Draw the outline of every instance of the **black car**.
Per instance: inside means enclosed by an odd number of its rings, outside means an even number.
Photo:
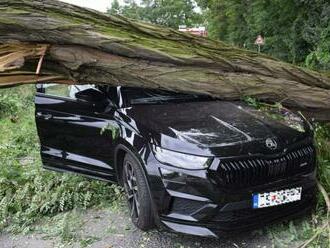
[[[182,233],[214,237],[262,226],[275,220],[297,216],[307,212],[312,208],[315,196],[315,149],[313,143],[313,133],[307,121],[303,118],[285,109],[281,109],[276,113],[257,110],[241,102],[222,101],[208,96],[167,92],[163,90],[105,86],[82,85],[38,84],[35,101],[36,107],[36,122],[41,145],[41,155],[44,167],[51,170],[76,172],[98,179],[123,185],[126,191],[132,220],[137,227],[143,230],[147,230],[156,226]]]

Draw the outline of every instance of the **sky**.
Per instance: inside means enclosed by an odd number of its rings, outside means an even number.
[[[102,12],[106,12],[107,8],[111,6],[111,4],[112,0],[61,0],[61,1],[77,5],[83,7],[85,7],[97,10]],[[125,1],[122,0],[118,0],[121,4]]]

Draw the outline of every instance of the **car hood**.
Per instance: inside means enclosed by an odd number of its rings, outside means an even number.
[[[284,151],[291,145],[307,137],[306,131],[301,130],[299,131],[280,121],[275,120],[268,115],[252,108],[241,102],[213,101],[205,102],[174,103],[153,105],[137,105],[121,110],[130,120],[131,125],[143,136],[148,138],[154,144],[170,150],[205,156],[235,156],[245,154],[254,154],[261,153],[265,154]],[[276,147],[269,148],[266,144],[267,139],[276,143]]]

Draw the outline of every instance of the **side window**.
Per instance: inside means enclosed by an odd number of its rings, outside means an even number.
[[[54,84],[43,84],[42,87],[42,92],[48,95],[50,95],[62,97],[75,99],[75,94],[80,91],[90,88],[94,88],[96,86],[88,84],[84,85],[74,85],[60,84],[56,84],[52,83]]]
[[[70,85],[69,88],[69,96],[70,98],[74,98],[75,100],[75,94],[78,92],[91,88],[95,88],[95,85],[87,84],[83,85]]]
[[[70,88],[68,87],[71,87],[65,84],[43,84],[44,92],[45,94],[50,95],[64,97],[69,97]]]

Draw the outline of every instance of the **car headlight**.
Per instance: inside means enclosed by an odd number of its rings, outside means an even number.
[[[153,148],[156,159],[160,162],[169,165],[181,168],[188,169],[196,170],[205,169],[210,165],[211,161],[211,159],[207,157],[193,155],[176,152],[161,148],[162,147],[154,146]]]

